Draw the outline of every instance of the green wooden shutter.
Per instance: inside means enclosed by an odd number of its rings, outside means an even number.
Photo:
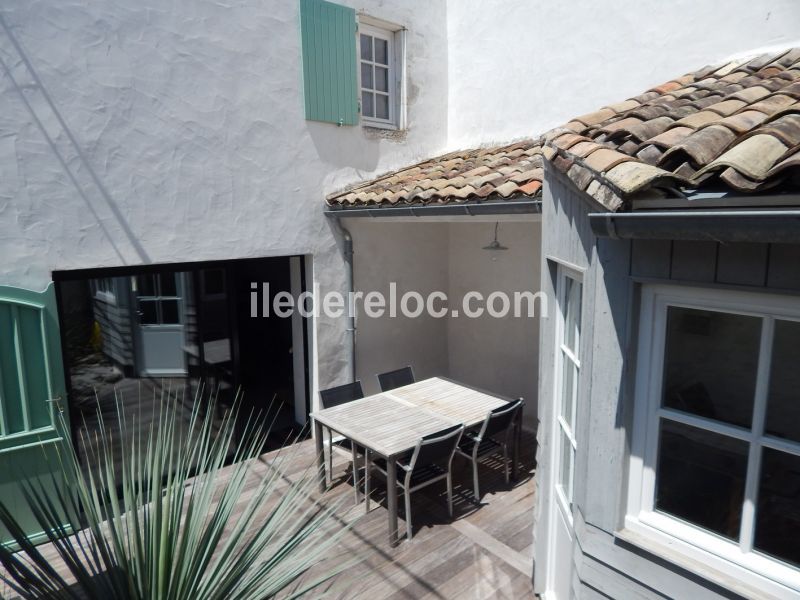
[[[356,21],[354,9],[321,0],[300,0],[301,33],[305,108],[305,119],[334,123],[341,125],[355,125],[358,121],[358,99],[356,61]]]
[[[65,385],[54,288],[52,283],[43,293],[0,285],[0,500],[13,511],[34,542],[45,538],[36,520],[27,507],[20,483],[24,480],[38,479],[49,490],[61,476],[56,446],[63,438],[57,411],[65,406]],[[0,525],[0,544],[8,541],[8,534]]]

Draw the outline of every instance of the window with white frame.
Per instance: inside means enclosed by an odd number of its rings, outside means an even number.
[[[396,96],[397,70],[394,32],[365,23],[359,23],[359,60],[360,102],[361,118],[367,125],[394,126],[398,125],[398,105]]]
[[[567,515],[571,513],[570,506],[573,500],[575,461],[577,451],[576,426],[578,387],[580,364],[579,354],[581,326],[582,285],[579,274],[563,266],[558,267],[558,289],[559,323],[557,329],[557,390],[556,394],[558,409],[556,417],[557,443],[557,456],[556,460],[557,476],[556,491]]]
[[[650,285],[643,287],[636,392],[637,398],[627,528],[643,525],[719,557],[726,565],[733,564],[795,590],[800,589],[800,332],[800,299],[794,297],[672,286]]]
[[[97,299],[110,303],[116,303],[116,298],[115,279],[110,277],[91,279],[90,284],[93,296]]]

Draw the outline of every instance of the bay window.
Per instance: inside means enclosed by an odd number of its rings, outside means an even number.
[[[637,374],[635,418],[626,527],[676,540],[719,559],[723,572],[735,566],[737,572],[767,579],[792,590],[800,589],[800,368],[800,300],[794,297],[674,286],[650,285],[643,287]]]

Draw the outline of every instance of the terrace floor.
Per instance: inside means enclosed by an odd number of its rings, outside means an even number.
[[[327,588],[328,597],[344,599],[394,600],[415,599],[450,599],[473,600],[533,598],[531,579],[532,569],[532,530],[534,499],[533,477],[535,444],[533,435],[523,433],[517,482],[505,485],[499,462],[481,467],[482,504],[472,502],[470,466],[464,459],[454,458],[454,520],[448,518],[444,485],[439,490],[435,484],[412,495],[413,539],[409,542],[405,538],[395,547],[389,547],[383,482],[375,474],[372,510],[364,516],[364,504],[353,506],[353,491],[346,458],[335,454],[333,487],[325,496],[327,502],[346,495],[339,519],[343,522],[355,523],[338,544],[339,553],[333,560],[349,561],[356,555],[363,561],[350,568]],[[289,480],[300,478],[316,458],[313,440],[298,443],[290,461],[281,461],[284,479]],[[275,452],[262,455],[258,469],[268,469]],[[8,591],[0,584],[0,598],[7,598]],[[401,500],[400,529],[405,532]],[[310,597],[318,598],[322,590],[316,590]],[[53,551],[53,565],[59,562]]]

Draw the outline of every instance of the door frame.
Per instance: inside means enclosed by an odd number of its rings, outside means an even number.
[[[566,298],[564,281],[569,277],[581,285],[580,320],[582,329],[585,285],[585,269],[559,261],[552,260],[555,273],[556,316],[554,331],[553,391],[552,414],[548,424],[550,428],[550,454],[548,458],[549,473],[547,495],[550,500],[548,510],[547,545],[547,555],[545,569],[545,584],[542,596],[548,600],[563,600],[555,595],[554,586],[558,561],[556,554],[556,541],[559,512],[565,513],[570,539],[574,541],[575,532],[573,511],[575,466],[577,462],[577,446],[575,460],[572,465],[573,499],[566,511],[562,505],[561,493],[557,488],[560,476],[561,427],[559,419],[561,413],[563,376],[563,363],[561,346],[564,341],[566,318],[564,310]],[[581,345],[584,339],[582,330],[575,349],[578,361],[578,375],[575,381],[575,397],[573,409],[574,420],[577,421],[581,374],[580,367]],[[569,561],[573,560],[571,551]],[[577,437],[574,430],[572,436]]]

